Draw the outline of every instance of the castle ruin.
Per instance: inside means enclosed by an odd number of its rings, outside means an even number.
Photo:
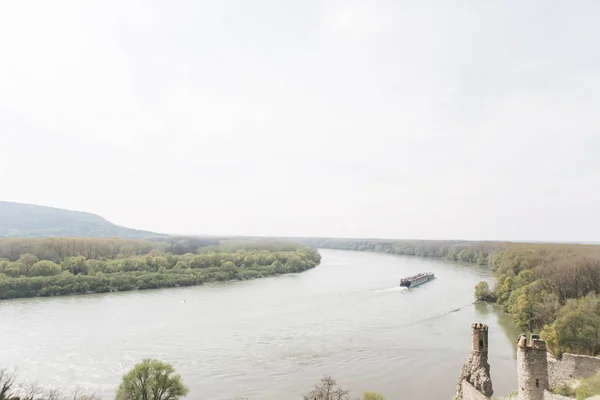
[[[470,398],[473,396],[464,396],[463,391],[463,387],[466,382],[480,393],[489,398],[493,395],[492,383],[490,375],[490,366],[488,362],[488,329],[487,325],[479,323],[474,323],[471,327],[471,335],[472,347],[471,352],[461,370],[457,388],[456,400],[461,400],[466,397]]]
[[[532,334],[528,345],[526,336],[523,334],[518,337],[517,356],[518,386],[519,400],[544,400],[544,391],[550,390],[548,372],[547,351],[545,341],[541,340],[538,335]]]
[[[594,375],[600,368],[600,358],[565,353],[562,361],[554,360],[547,352],[546,343],[537,334],[532,334],[528,342],[526,335],[522,334],[517,338],[517,373],[518,391],[517,400],[547,400],[570,399],[550,392],[550,380],[554,385],[574,379],[581,379]],[[471,337],[472,347],[471,352],[461,370],[457,386],[457,392],[453,400],[490,400],[493,393],[488,358],[488,325],[474,322],[471,326]]]

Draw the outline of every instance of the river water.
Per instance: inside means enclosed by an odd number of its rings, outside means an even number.
[[[470,326],[473,321],[489,325],[491,374],[496,396],[504,395],[516,388],[516,330],[507,317],[484,306],[472,306],[474,285],[481,280],[493,280],[487,268],[454,264],[441,261],[381,254],[321,249],[322,263],[314,269],[301,273],[248,281],[180,288],[93,295],[0,301],[0,367],[18,367],[21,380],[69,389],[78,386],[94,390],[105,399],[112,399],[122,375],[143,358],[152,357],[173,363],[190,389],[187,399],[230,400],[245,398],[252,400],[297,400],[325,374],[330,374],[356,397],[365,391],[379,391],[389,400],[414,399],[452,399],[460,367],[470,352]],[[437,279],[409,290],[398,287],[400,277],[423,271],[433,271]]]

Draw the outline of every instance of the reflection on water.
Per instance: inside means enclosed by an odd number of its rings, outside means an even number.
[[[496,311],[492,309],[489,304],[478,302],[474,304],[476,311],[479,315],[489,315],[490,313]]]
[[[259,400],[299,399],[324,374],[330,374],[355,394],[370,390],[380,392],[390,399],[450,399],[454,393],[459,370],[470,351],[470,324],[477,321],[490,326],[490,361],[495,393],[501,395],[512,391],[516,384],[515,346],[516,334],[509,317],[483,305],[473,305],[473,288],[482,279],[491,280],[490,271],[483,267],[452,264],[441,261],[370,253],[322,250],[322,265],[301,274],[186,288],[0,302],[0,358],[3,367],[20,366],[21,377],[67,388],[79,385],[99,389],[104,398],[110,399],[123,373],[144,357],[155,357],[173,363],[191,389],[190,398],[230,399],[238,397]],[[414,288],[399,288],[400,278],[423,271],[434,271],[436,279]]]

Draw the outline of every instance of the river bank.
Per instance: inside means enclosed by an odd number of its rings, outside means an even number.
[[[495,393],[508,393],[516,387],[514,332],[506,315],[496,313],[492,306],[473,305],[473,287],[481,279],[494,279],[488,268],[383,254],[320,249],[322,264],[301,274],[284,275],[260,279],[181,288],[44,298],[17,299],[0,302],[0,320],[12,321],[0,333],[0,357],[5,367],[19,367],[21,377],[27,381],[37,381],[67,389],[78,385],[98,391],[104,399],[110,399],[122,374],[145,357],[154,357],[172,363],[190,385],[191,392],[217,400],[245,397],[249,399],[278,400],[306,393],[325,374],[335,377],[341,385],[357,393],[376,391],[391,399],[402,398],[441,399],[453,397],[459,369],[470,350],[470,324],[479,320],[490,326],[490,354]],[[403,290],[398,286],[400,277],[425,270],[433,271],[437,278],[414,289]]]

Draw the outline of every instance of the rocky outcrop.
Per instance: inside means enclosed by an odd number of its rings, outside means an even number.
[[[457,389],[456,399],[463,399],[462,388],[462,382],[465,381],[469,382],[475,389],[487,397],[491,397],[493,393],[491,377],[490,376],[490,366],[487,359],[487,354],[477,353],[472,352],[461,369]]]

